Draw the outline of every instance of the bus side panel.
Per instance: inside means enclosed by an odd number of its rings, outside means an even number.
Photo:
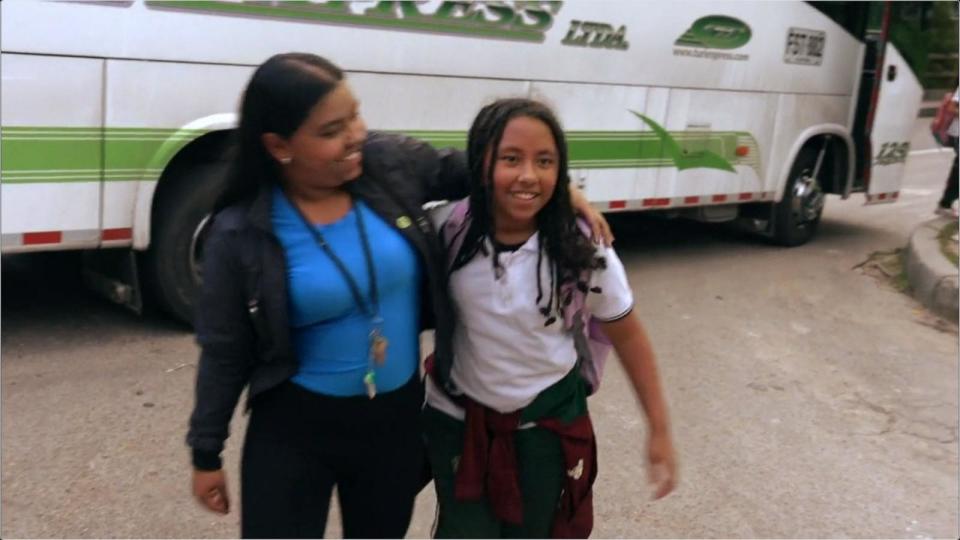
[[[151,197],[166,163],[161,157],[167,159],[204,132],[203,128],[189,129],[199,120],[213,116],[233,113],[238,109],[240,95],[254,68],[245,67],[108,60],[107,70],[103,221],[105,229],[121,233],[114,245],[133,243],[133,228],[137,238],[148,238],[149,215],[137,216],[137,200],[141,197]],[[145,242],[137,242],[137,247],[145,247]],[[210,155],[211,161],[221,157]]]
[[[894,202],[900,189],[912,131],[916,118],[916,113],[922,98],[923,89],[910,68],[895,46],[888,44],[886,48],[879,96],[876,107],[871,137],[873,155],[868,190],[867,202]],[[894,75],[893,81],[889,76]]]
[[[776,130],[769,155],[770,166],[768,170],[767,182],[776,192],[776,200],[780,201],[788,172],[795,157],[794,153],[804,141],[799,140],[802,134],[812,128],[827,124],[844,126],[853,100],[846,96],[826,96],[814,95],[780,94],[776,117]]]
[[[233,64],[257,65],[276,52],[296,50],[314,51],[333,59],[346,69],[377,72],[442,74],[452,76],[588,82],[609,84],[779,92],[849,94],[856,79],[849,72],[857,57],[856,41],[820,12],[803,2],[747,2],[689,1],[670,9],[646,7],[632,0],[551,3],[542,41],[503,38],[488,7],[476,7],[491,22],[457,23],[440,32],[414,31],[410,25],[434,22],[442,1],[417,2],[421,17],[399,17],[394,9],[395,26],[372,25],[362,14],[375,7],[371,2],[343,3],[357,24],[333,24],[330,20],[306,19],[295,15],[318,8],[315,2],[292,8],[286,2],[183,2],[167,4],[136,2],[0,2],[2,49],[23,52]],[[676,43],[704,17],[718,15],[736,18],[750,29],[751,39],[728,52],[742,59],[732,60],[704,57],[698,53],[717,53]],[[789,64],[783,60],[791,27],[824,33],[826,39],[821,66]],[[590,21],[624,28],[628,49],[571,45],[566,36],[576,34],[579,23]],[[464,30],[467,26],[495,31],[484,37]],[[230,3],[233,13],[212,7]],[[501,9],[525,3],[504,2]]]
[[[111,60],[108,63],[107,113],[106,124],[112,128],[142,128],[177,129],[185,127],[199,118],[222,113],[234,113],[238,111],[242,92],[254,70],[254,67]]]
[[[732,165],[736,172],[730,172],[713,168],[702,167],[680,170],[676,167],[666,168],[660,173],[664,190],[660,196],[693,196],[759,193],[770,189],[763,181],[769,141],[773,133],[776,104],[775,96],[768,94],[679,89],[671,90],[666,128],[685,149],[691,152],[707,150],[717,153]],[[729,145],[740,148],[746,153],[734,160],[731,156],[737,150]]]
[[[361,114],[369,129],[399,131],[419,136],[439,147],[453,146],[465,149],[466,133],[482,106],[502,97],[526,97],[529,91],[529,83],[521,81],[470,79],[416,75],[401,75],[366,73],[349,73],[347,81],[360,103]],[[446,131],[443,135],[423,132]]]
[[[532,97],[548,103],[556,112],[566,132],[570,156],[571,181],[581,184],[589,200],[603,204],[612,201],[634,201],[655,196],[658,190],[658,166],[662,157],[651,137],[642,132],[649,131],[632,110],[652,117],[658,122],[664,121],[663,90],[652,92],[647,88],[588,84],[536,82],[532,88]]]
[[[102,100],[103,60],[4,54],[0,62],[2,66],[2,160],[0,164],[2,213],[3,252],[95,247],[99,244],[101,227],[102,128]]]

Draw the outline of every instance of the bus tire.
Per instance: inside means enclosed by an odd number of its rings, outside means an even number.
[[[773,239],[776,244],[790,247],[804,244],[813,237],[819,224],[824,206],[825,198],[821,182],[813,175],[819,151],[809,146],[801,150],[791,168],[781,201],[773,207]],[[822,175],[825,169],[821,168],[817,175]]]
[[[184,323],[192,324],[194,307],[201,283],[200,271],[204,234],[214,204],[223,189],[225,166],[219,163],[197,165],[187,169],[177,178],[171,178],[172,183],[161,194],[154,209],[151,244],[146,254],[145,272],[154,299],[163,311]]]

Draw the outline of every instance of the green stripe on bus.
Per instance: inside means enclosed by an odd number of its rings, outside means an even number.
[[[4,182],[19,182],[19,173],[49,170],[67,171],[79,169],[90,170],[99,170],[103,168],[102,157],[103,141],[94,139],[86,140],[19,140],[3,137],[0,141],[0,154],[2,158],[0,165],[0,174]]]
[[[129,140],[117,139],[97,140],[53,139],[24,140],[4,138],[0,141],[0,153],[3,157],[0,170],[3,182],[11,183],[50,182],[39,177],[64,177],[57,182],[88,181],[102,170],[106,180],[156,180],[159,176],[159,168],[150,167],[151,161],[165,145],[172,145],[170,156],[189,143],[190,139]],[[70,177],[70,171],[76,171],[75,178]]]
[[[0,128],[0,174],[4,183],[65,182],[102,180],[111,181],[157,180],[166,162],[155,162],[170,158],[191,141],[209,131],[154,128],[84,128],[11,126]],[[654,133],[635,131],[568,131],[567,136],[571,168],[588,169],[670,167],[672,161],[664,152],[663,143]],[[760,175],[760,158],[757,142],[749,133],[729,131],[717,132],[679,131],[670,133],[684,153],[714,152],[734,164],[753,168]],[[465,149],[467,133],[463,131],[424,130],[420,131],[393,131],[418,138],[433,146]],[[749,148],[748,157],[738,157],[735,152],[738,145]]]

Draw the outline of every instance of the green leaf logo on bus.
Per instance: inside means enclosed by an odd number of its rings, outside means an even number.
[[[741,20],[729,16],[719,15],[711,15],[697,19],[689,29],[676,40],[676,46],[712,49],[736,49],[748,43],[752,35],[750,27]]]
[[[702,168],[715,169],[730,172],[737,172],[732,163],[717,153],[705,148],[693,151],[681,144],[664,128],[652,119],[631,109],[630,112],[644,122],[657,136],[661,142],[663,155],[671,160],[676,168],[681,171],[689,169]]]

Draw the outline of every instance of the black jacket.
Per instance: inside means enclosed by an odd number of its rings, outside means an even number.
[[[247,407],[257,395],[284,382],[297,372],[298,362],[292,346],[289,322],[285,255],[271,225],[271,190],[265,186],[255,199],[226,208],[216,215],[204,247],[203,286],[195,317],[197,339],[201,349],[195,392],[195,402],[186,443],[192,448],[195,467],[208,470],[220,468],[220,454],[228,434],[229,423],[243,389],[249,384]],[[438,234],[422,207],[427,201],[462,198],[468,194],[469,182],[463,153],[454,151],[437,151],[423,142],[398,135],[370,133],[363,149],[363,175],[348,184],[349,191],[408,239],[421,258],[426,273],[422,316],[425,326],[435,326],[435,353],[437,377],[446,382],[451,364],[454,312],[448,294],[444,257]]]

